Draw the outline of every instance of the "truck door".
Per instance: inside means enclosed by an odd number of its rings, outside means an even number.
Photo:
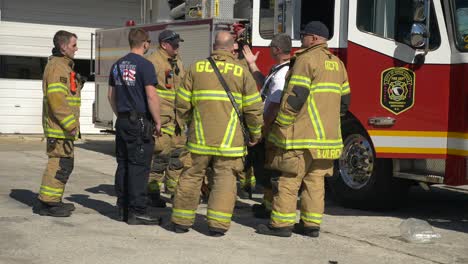
[[[360,121],[371,137],[378,157],[389,158],[444,158],[444,154],[433,150],[445,148],[444,141],[436,138],[438,134],[447,131],[450,73],[450,49],[440,1],[430,1],[429,51],[425,56],[420,55],[424,50],[411,47],[410,34],[414,19],[415,0],[358,0],[349,2],[348,46],[347,53],[347,66],[352,92],[351,111]],[[377,124],[372,122],[377,118],[396,120],[394,124]]]

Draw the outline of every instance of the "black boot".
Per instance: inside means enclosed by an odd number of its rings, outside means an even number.
[[[68,203],[60,202],[60,206],[61,206],[70,211],[74,211],[76,209],[73,203]]]
[[[227,231],[227,230],[222,229],[218,228],[210,227],[209,230],[209,236],[216,237],[220,237],[224,236]]]
[[[177,224],[173,223],[173,231],[176,233],[187,233],[189,231],[190,227]]]
[[[297,234],[299,234],[310,237],[319,237],[320,229],[320,227],[307,227],[305,226],[303,221],[301,219],[300,223],[296,223],[294,226],[293,232]]]
[[[267,209],[265,205],[263,204],[254,204],[252,207],[253,214],[255,218],[268,219],[269,219],[271,215],[271,211]]]
[[[269,225],[261,224],[257,227],[257,233],[265,235],[275,236],[284,237],[290,237],[292,234],[292,228],[290,227],[276,228]]]
[[[165,200],[161,199],[160,193],[159,192],[157,193],[150,193],[148,196],[148,205],[152,207],[161,208],[166,208],[167,206]]]
[[[71,214],[71,210],[67,209],[67,206],[65,206],[61,203],[45,203],[41,201],[39,201],[33,209],[33,212],[42,216],[63,217],[69,217]]]
[[[148,214],[132,212],[128,212],[128,217],[127,224],[132,225],[159,225],[161,222],[161,217],[157,216],[153,216]]]

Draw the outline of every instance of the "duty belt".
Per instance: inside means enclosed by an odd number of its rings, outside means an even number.
[[[131,114],[131,112],[119,112],[117,115],[118,118],[129,118]],[[151,120],[152,119],[149,113],[139,113],[137,112],[136,114],[138,118],[142,118],[140,117],[146,118]]]

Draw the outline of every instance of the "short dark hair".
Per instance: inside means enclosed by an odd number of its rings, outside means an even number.
[[[139,47],[145,42],[149,40],[149,35],[144,29],[140,28],[135,28],[131,29],[128,35],[128,39],[130,47],[131,48]]]
[[[64,30],[60,30],[55,33],[53,40],[54,47],[60,50],[60,46],[64,44],[68,44],[69,43],[71,38],[73,37],[77,38],[77,35],[73,33]]]
[[[292,47],[291,41],[291,37],[288,35],[284,33],[280,33],[275,35],[274,36],[270,44],[270,47],[276,47],[280,49],[284,54],[289,54],[291,51],[291,45]]]

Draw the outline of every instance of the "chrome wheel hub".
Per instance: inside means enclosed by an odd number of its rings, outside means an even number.
[[[373,170],[375,156],[369,141],[366,138],[359,134],[353,134],[346,138],[342,155],[339,160],[339,168],[340,174],[344,182],[351,188],[356,189],[360,189],[367,184],[372,174]]]

